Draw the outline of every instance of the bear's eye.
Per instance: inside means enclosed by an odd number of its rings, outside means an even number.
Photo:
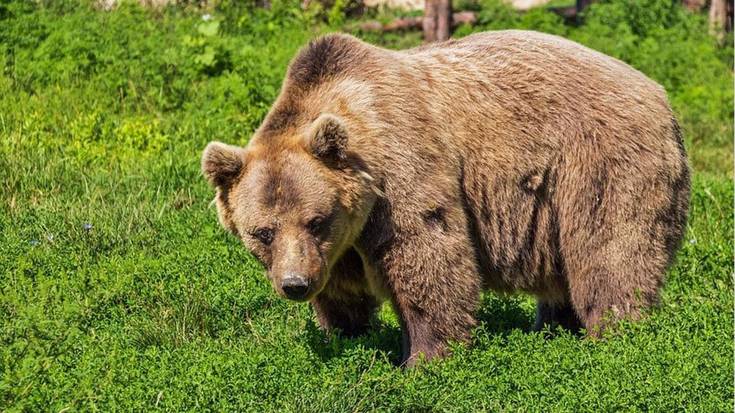
[[[321,216],[318,216],[311,219],[307,224],[307,228],[310,233],[315,236],[321,234],[324,229],[326,221],[325,217]]]
[[[274,231],[269,228],[259,228],[252,232],[251,235],[265,245],[269,245],[272,243],[274,236]]]

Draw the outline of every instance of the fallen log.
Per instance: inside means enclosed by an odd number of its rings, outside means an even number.
[[[399,18],[386,23],[382,23],[377,21],[369,21],[361,23],[348,29],[349,30],[376,31],[387,32],[407,30],[418,30],[422,29],[423,19],[422,15],[421,16],[409,17]],[[452,26],[455,27],[465,24],[474,24],[477,19],[475,12],[467,11],[453,13],[452,18]]]
[[[387,32],[407,30],[421,30],[423,27],[423,16],[399,18],[389,22],[383,23],[376,21],[367,21],[345,29],[349,30],[357,30],[379,32]],[[562,17],[566,23],[579,23],[579,15],[585,8],[596,0],[577,0],[574,5],[557,7],[548,7],[547,10]],[[452,14],[452,27],[454,28],[463,24],[467,24],[471,25],[477,22],[477,17],[475,13],[470,11],[463,11]]]

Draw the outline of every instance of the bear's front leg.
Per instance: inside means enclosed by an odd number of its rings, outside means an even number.
[[[371,319],[375,313],[377,306],[376,300],[372,297],[365,295],[359,295],[335,297],[321,294],[311,301],[321,328],[327,331],[340,330],[346,337],[355,337],[364,334],[369,328]]]
[[[429,215],[429,219],[425,219],[424,226],[403,234],[396,234],[390,247],[382,258],[382,264],[395,308],[401,321],[403,331],[403,361],[405,365],[412,366],[423,357],[427,359],[445,355],[449,341],[465,342],[469,340],[472,327],[476,324],[475,313],[479,303],[480,281],[474,250],[466,233],[467,226],[460,212],[453,216],[451,210],[442,209]]]
[[[311,301],[321,328],[326,331],[339,330],[348,337],[353,337],[365,333],[378,306],[377,300],[369,293],[362,263],[359,255],[351,248],[332,268],[329,282],[323,291]]]
[[[573,332],[577,332],[582,326],[581,322],[577,316],[574,309],[570,303],[551,303],[539,298],[537,305],[537,309],[536,320],[532,330],[535,331],[541,331],[548,325],[552,330],[559,326]]]

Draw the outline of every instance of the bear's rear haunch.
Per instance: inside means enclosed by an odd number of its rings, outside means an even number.
[[[524,31],[489,32],[399,52],[374,47],[347,35],[327,35],[305,46],[291,63],[279,97],[245,149],[212,141],[201,158],[204,175],[217,190],[216,201],[219,219],[262,262],[274,289],[285,298],[311,302],[321,326],[351,335],[363,333],[382,300],[390,300],[402,323],[405,362],[412,366],[422,354],[428,358],[446,354],[448,340],[466,341],[474,324],[481,290],[530,293],[539,299],[536,328],[559,325],[596,335],[614,320],[637,317],[655,302],[685,230],[689,195],[689,172],[681,133],[661,87],[626,64],[559,37]]]

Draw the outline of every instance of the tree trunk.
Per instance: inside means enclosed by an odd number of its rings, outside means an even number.
[[[423,21],[423,29],[425,42],[443,41],[449,39],[452,23],[452,9],[451,0],[426,0]]]
[[[357,30],[379,32],[389,32],[405,30],[423,29],[424,17],[405,17],[396,19],[386,23],[382,23],[378,21],[369,21],[363,22],[357,25],[350,25],[343,28],[347,31]],[[463,11],[452,14],[452,28],[457,27],[464,24],[471,25],[475,24],[477,20],[475,13],[470,11]]]
[[[451,0],[438,0],[437,31],[436,40],[441,41],[448,40],[450,36],[451,32],[452,20],[452,5]]]
[[[719,41],[723,40],[725,31],[728,31],[732,29],[732,9],[733,11],[732,1],[724,0],[712,0],[710,5],[709,18],[709,23],[710,33],[716,37]]]

